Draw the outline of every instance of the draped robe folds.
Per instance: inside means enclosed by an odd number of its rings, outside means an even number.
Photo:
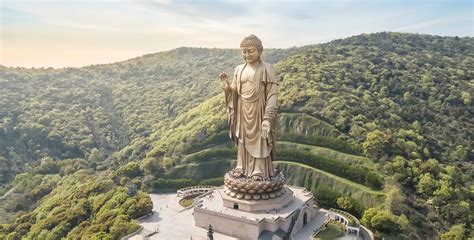
[[[274,70],[269,63],[260,62],[255,71],[253,78],[245,88],[242,88],[242,74],[245,68],[250,66],[243,64],[236,67],[233,79],[229,89],[225,91],[226,99],[226,104],[228,115],[229,135],[238,148],[236,169],[242,172],[245,176],[250,177],[258,175],[264,178],[269,178],[275,175],[275,173],[272,162],[275,158],[275,141],[276,143],[275,126],[277,107],[278,80]],[[270,133],[267,139],[262,137],[262,122],[267,119],[270,123]]]

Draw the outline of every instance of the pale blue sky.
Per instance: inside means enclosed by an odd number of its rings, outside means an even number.
[[[253,1],[212,1],[208,0],[186,1],[161,0],[157,1],[40,1],[26,1],[0,0],[0,24],[1,28],[0,65],[32,67],[51,67],[78,66],[119,61],[145,54],[168,50],[182,46],[215,48],[237,48],[242,38],[252,32],[260,37],[267,48],[284,48],[324,42],[360,34],[384,31],[422,33],[446,36],[474,36],[473,1],[440,0],[404,1],[367,0],[363,1],[337,0],[321,0],[305,1],[301,0]]]

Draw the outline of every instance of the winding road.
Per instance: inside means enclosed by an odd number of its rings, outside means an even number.
[[[17,187],[14,187],[12,188],[8,191],[2,196],[0,196],[0,200],[2,200],[7,197],[12,193],[13,193],[16,188]]]

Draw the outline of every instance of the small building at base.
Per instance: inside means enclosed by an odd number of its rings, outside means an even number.
[[[194,215],[195,225],[206,229],[211,225],[214,231],[223,234],[241,239],[269,239],[276,240],[290,238],[303,228],[310,221],[315,217],[317,212],[312,193],[301,187],[291,186],[285,186],[283,195],[276,198],[263,200],[249,200],[233,198],[224,193],[224,189],[220,188],[211,190],[194,201]]]

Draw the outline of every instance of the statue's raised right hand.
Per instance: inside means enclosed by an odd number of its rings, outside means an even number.
[[[219,76],[219,77],[221,84],[221,89],[227,92],[229,89],[228,77],[226,72],[222,72]]]
[[[223,72],[219,75],[219,79],[222,81],[225,81],[223,80],[227,81],[228,77],[227,73],[225,71]]]

